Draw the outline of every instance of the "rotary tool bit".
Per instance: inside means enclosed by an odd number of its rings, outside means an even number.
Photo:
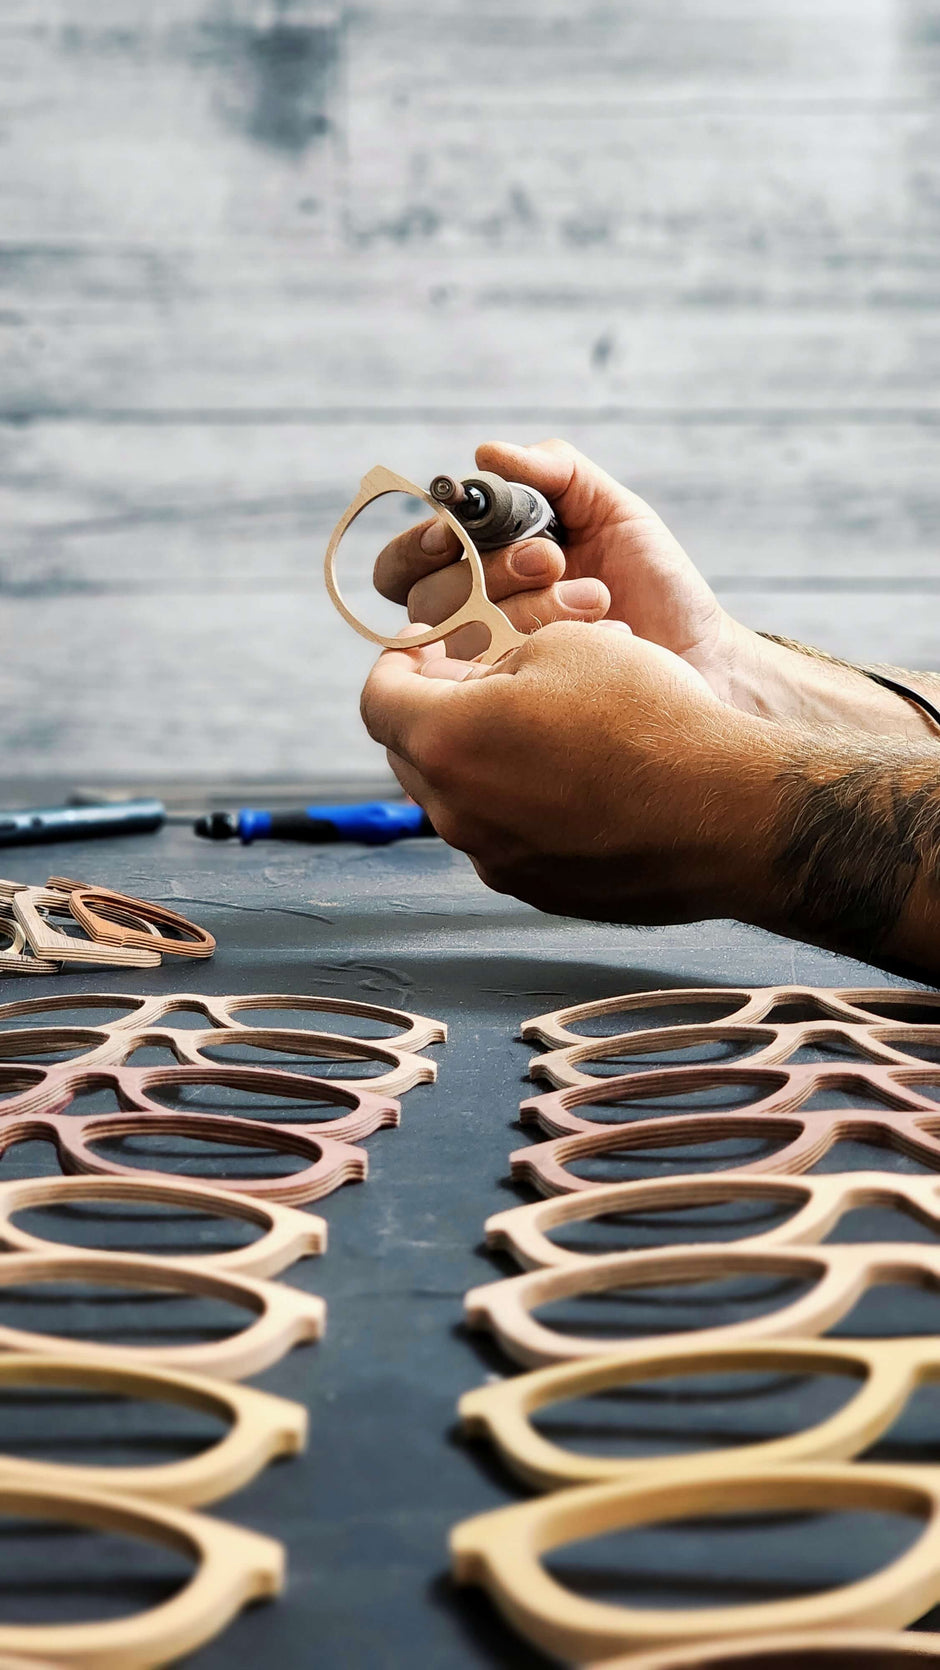
[[[478,550],[486,552],[536,536],[550,537],[560,544],[563,539],[563,529],[550,503],[540,492],[523,484],[507,481],[493,473],[484,471],[458,480],[447,475],[439,475],[432,479],[429,490],[431,497],[447,507],[472,537]]]

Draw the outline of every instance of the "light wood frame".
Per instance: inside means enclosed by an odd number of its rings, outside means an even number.
[[[793,984],[752,988],[744,987],[675,988],[631,993],[573,1005],[530,1018],[521,1025],[520,1034],[524,1040],[540,1042],[550,1049],[581,1044],[602,1044],[609,1041],[602,1036],[576,1032],[573,1023],[612,1014],[649,1009],[654,1015],[658,1008],[693,1003],[722,1005],[733,1004],[731,1012],[712,1022],[693,1023],[701,1026],[738,1025],[761,1022],[778,1006],[803,1003],[816,1004],[821,1012],[820,1021],[803,1023],[768,1022],[776,1031],[834,1021],[853,1027],[881,1027],[896,1024],[866,1008],[866,1004],[887,1002],[903,1008],[936,1008],[940,1027],[940,994],[908,988],[828,988]],[[629,1033],[630,1038],[648,1036],[650,1032],[674,1030],[654,1027]]]
[[[227,1065],[204,1054],[205,1050],[245,1047],[311,1056],[325,1060],[385,1062],[385,1070],[368,1077],[331,1080],[341,1086],[398,1096],[419,1084],[435,1082],[438,1066],[432,1059],[380,1043],[302,1029],[294,1032],[279,1029],[226,1027],[201,1031],[187,1028],[127,1027],[38,1026],[20,1029],[0,1028],[0,1062],[13,1059],[29,1060],[59,1050],[87,1046],[81,1056],[72,1058],[86,1068],[96,1063],[123,1065],[139,1047],[167,1048],[180,1064],[210,1068]],[[297,1068],[276,1069],[295,1073]],[[232,1062],[233,1067],[251,1064]]]
[[[707,1641],[688,1647],[668,1648],[661,1652],[634,1654],[584,1666],[580,1670],[823,1670],[832,1666],[842,1670],[913,1670],[916,1665],[940,1663],[940,1634],[919,1631],[897,1632],[849,1630],[828,1630],[823,1632],[745,1637],[737,1641]]]
[[[590,1337],[558,1332],[540,1323],[532,1313],[537,1307],[562,1299],[604,1292],[620,1287],[642,1288],[747,1275],[787,1276],[815,1282],[809,1292],[788,1304],[734,1323],[697,1330],[694,1337],[703,1347],[761,1339],[807,1337],[820,1334],[849,1313],[858,1299],[874,1284],[899,1281],[931,1287],[940,1286],[940,1249],[908,1244],[876,1243],[818,1247],[741,1247],[738,1243],[678,1246],[596,1257],[576,1266],[532,1271],[472,1289],[464,1299],[467,1326],[490,1330],[508,1356],[527,1367],[607,1354],[612,1348]],[[624,1354],[647,1349],[651,1340],[624,1341],[618,1349]],[[655,1335],[657,1345],[688,1342],[687,1333]]]
[[[57,961],[35,957],[28,946],[24,929],[18,920],[12,915],[12,906],[8,915],[5,909],[0,908],[0,939],[7,939],[8,943],[0,950],[0,975],[20,975],[24,976],[54,974],[61,973],[61,964]]]
[[[262,1237],[247,1245],[217,1252],[188,1255],[184,1260],[220,1270],[266,1278],[275,1277],[303,1257],[322,1254],[328,1245],[326,1220],[284,1205],[239,1194],[199,1182],[168,1181],[158,1177],[114,1178],[87,1176],[48,1176],[0,1182],[0,1246],[6,1251],[59,1253],[67,1243],[39,1237],[22,1229],[15,1221],[16,1214],[37,1207],[56,1207],[87,1202],[137,1205],[166,1204],[217,1217],[246,1221],[263,1229]],[[147,1256],[173,1263],[179,1255],[151,1253]]]
[[[823,1240],[848,1211],[875,1206],[899,1209],[936,1230],[940,1239],[940,1179],[887,1172],[853,1172],[796,1177],[729,1171],[666,1177],[597,1187],[543,1199],[489,1216],[485,1225],[486,1244],[490,1249],[508,1252],[523,1270],[579,1266],[602,1254],[576,1252],[550,1240],[550,1229],[613,1215],[741,1202],[775,1203],[792,1208],[793,1215],[774,1228],[745,1236],[724,1237],[738,1247],[814,1244]]]
[[[487,597],[484,568],[478,551],[469,533],[449,510],[432,498],[429,492],[380,464],[372,468],[362,479],[357,495],[344,512],[330,536],[324,563],[325,583],[332,602],[344,619],[361,636],[385,648],[402,648],[402,639],[377,633],[356,617],[343,598],[336,574],[336,559],[341,540],[352,523],[372,502],[388,493],[399,492],[420,499],[459,540],[469,569],[471,587],[469,599],[441,624],[409,638],[406,647],[415,648],[442,641],[465,625],[480,624],[491,634],[488,647],[475,658],[484,664],[493,664],[508,652],[526,642],[526,638],[513,627],[504,613]]]
[[[74,938],[53,927],[41,914],[42,908],[68,912],[68,899],[59,893],[43,887],[24,887],[15,892],[12,899],[12,910],[34,954],[42,960],[52,960],[62,964],[96,964],[100,966],[122,966],[140,969],[159,967],[162,960],[159,951],[135,945],[108,945],[89,939]]]
[[[918,1093],[917,1083],[940,1083],[940,1064],[910,1062],[904,1065],[807,1063],[763,1065],[706,1064],[648,1069],[624,1075],[591,1078],[585,1083],[526,1099],[519,1107],[522,1123],[537,1123],[552,1135],[595,1131],[599,1120],[574,1114],[573,1108],[590,1103],[628,1102],[651,1096],[675,1096],[677,1109],[685,1092],[691,1097],[704,1090],[760,1087],[752,1102],[725,1110],[692,1108],[691,1118],[703,1112],[722,1120],[749,1118],[763,1122],[767,1116],[801,1114],[805,1103],[816,1094],[829,1091],[877,1098],[884,1108],[892,1110],[890,1123],[899,1130],[905,1127],[904,1113],[917,1112],[934,1119],[940,1131],[940,1091],[935,1099]],[[880,1111],[863,1103],[852,1115],[861,1120]],[[656,1117],[669,1121],[691,1117],[677,1112]],[[914,1127],[920,1135],[922,1124]]]
[[[414,1054],[428,1046],[447,1040],[447,1023],[420,1014],[355,1000],[304,994],[276,993],[239,993],[220,996],[190,992],[150,995],[121,993],[57,993],[0,1003],[0,1029],[7,1019],[28,1018],[55,1008],[67,1010],[113,1004],[126,1006],[126,1013],[107,1023],[94,1023],[96,1029],[114,1031],[150,1029],[165,1016],[180,1011],[195,1011],[206,1015],[207,1030],[227,1028],[254,1030],[236,1017],[246,1009],[288,1009],[369,1019],[399,1027],[397,1035],[375,1039],[352,1038],[356,1045],[379,1043],[385,1048]],[[337,1046],[337,1058],[342,1059],[340,1049],[345,1036],[330,1033]],[[294,1033],[301,1028],[272,1029]]]
[[[934,1044],[940,1051],[940,1011],[937,1026],[911,1026],[887,1022],[880,1026],[859,1026],[827,1021],[774,1025],[716,1022],[698,1026],[679,1026],[641,1033],[629,1033],[553,1049],[532,1057],[528,1063],[529,1077],[560,1087],[603,1084],[607,1076],[582,1070],[579,1063],[620,1059],[662,1051],[669,1053],[715,1043],[758,1045],[754,1052],[724,1063],[704,1064],[686,1063],[688,1067],[708,1065],[717,1072],[719,1065],[745,1069],[787,1062],[798,1050],[812,1045],[841,1044],[854,1048],[861,1057],[856,1070],[867,1072],[867,1063],[899,1066],[930,1065],[903,1045]]]
[[[170,1261],[124,1253],[107,1254],[65,1247],[54,1253],[9,1253],[0,1258],[0,1288],[38,1282],[86,1280],[101,1285],[203,1295],[226,1300],[255,1315],[256,1320],[239,1333],[223,1339],[184,1345],[128,1347],[68,1338],[0,1325],[0,1350],[52,1355],[104,1365],[169,1367],[208,1373],[225,1380],[247,1378],[280,1360],[294,1346],[321,1338],[325,1328],[326,1306],[322,1298],[279,1283],[207,1267],[204,1262],[181,1259]]]
[[[100,1622],[41,1625],[0,1625],[0,1654],[26,1655],[31,1664],[41,1657],[50,1660],[58,1670],[152,1670],[182,1658],[217,1635],[247,1603],[275,1596],[284,1584],[284,1553],[282,1545],[271,1538],[186,1509],[130,1496],[0,1480],[0,1510],[5,1514],[77,1525],[142,1539],[190,1556],[198,1567],[189,1582],[168,1600],[139,1614]]]
[[[0,1355],[0,1388],[83,1390],[194,1409],[226,1421],[229,1430],[198,1453],[173,1462],[139,1466],[77,1465],[0,1455],[0,1486],[22,1483],[69,1489],[117,1492],[184,1507],[202,1506],[229,1496],[255,1477],[272,1459],[302,1452],[307,1438],[307,1411],[303,1405],[259,1390],[181,1371],[122,1364],[91,1363],[74,1357],[11,1353]]]
[[[603,1661],[626,1651],[767,1633],[839,1629],[896,1629],[919,1619],[940,1600],[940,1468],[878,1464],[806,1463],[787,1467],[737,1470],[726,1455],[703,1466],[687,1466],[682,1477],[666,1472],[644,1481],[624,1480],[563,1490],[477,1516],[455,1527],[449,1539],[454,1580],[483,1586],[508,1622],[529,1640],[557,1659]],[[923,1520],[921,1535],[906,1552],[869,1577],[816,1594],[765,1603],[672,1610],[612,1605],[584,1599],[555,1580],[544,1567],[540,1556],[560,1546],[628,1528],[737,1513],[760,1514],[777,1510],[786,1514],[816,1511],[889,1511]]]
[[[645,1345],[535,1370],[473,1389],[459,1399],[458,1412],[465,1436],[487,1438],[516,1477],[537,1492],[622,1478],[650,1479],[663,1473],[678,1474],[715,1458],[715,1451],[616,1457],[569,1449],[548,1439],[529,1419],[536,1412],[580,1398],[673,1377],[743,1374],[840,1376],[857,1387],[834,1415],[781,1438],[739,1444],[724,1451],[734,1471],[813,1461],[848,1460],[884,1436],[919,1387],[940,1382],[940,1342],[932,1338],[877,1340],[771,1340],[737,1344],[698,1343],[694,1334],[672,1343],[649,1340]]]

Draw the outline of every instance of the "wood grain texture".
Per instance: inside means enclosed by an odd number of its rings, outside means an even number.
[[[572,10],[556,0],[441,0],[431,29],[421,7],[263,0],[7,0],[0,21],[0,586],[6,633],[0,681],[0,771],[172,769],[176,772],[374,773],[382,758],[364,736],[355,706],[370,654],[333,619],[318,576],[326,537],[364,470],[379,460],[417,480],[468,464],[480,438],[564,433],[653,501],[740,617],[859,658],[933,665],[940,347],[940,0],[670,0]],[[81,645],[92,613],[107,659],[90,658]],[[26,622],[57,654],[52,680]]]

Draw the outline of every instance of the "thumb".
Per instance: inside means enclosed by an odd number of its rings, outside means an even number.
[[[651,514],[648,505],[566,441],[551,439],[527,446],[506,442],[483,443],[475,453],[477,467],[535,488],[543,493],[557,511],[568,532],[584,531],[594,534],[607,523],[620,523],[632,517]]]

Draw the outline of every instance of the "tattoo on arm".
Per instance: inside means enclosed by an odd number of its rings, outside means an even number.
[[[791,765],[780,776],[781,808],[789,829],[785,843],[774,860],[774,871],[783,891],[785,916],[818,941],[869,960],[876,959],[890,939],[915,882],[920,878],[940,889],[940,764],[898,751],[892,758],[886,748],[881,758],[865,760],[824,781],[804,765]]]

